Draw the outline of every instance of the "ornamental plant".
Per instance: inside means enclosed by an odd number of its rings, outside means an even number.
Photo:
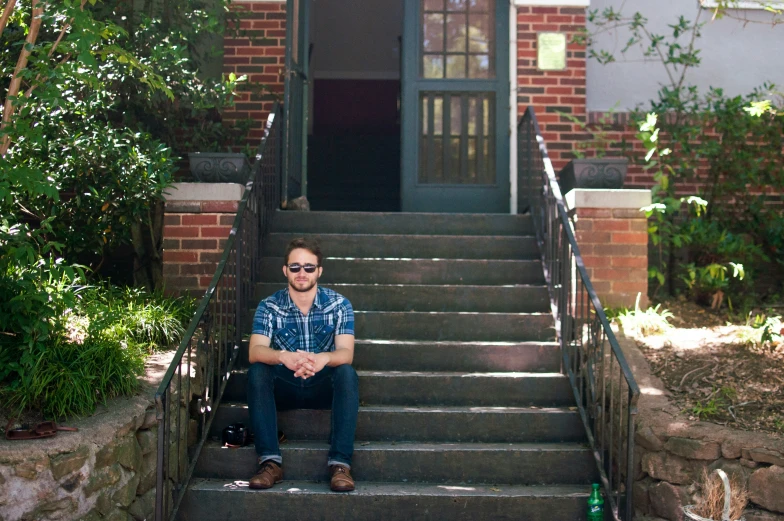
[[[84,414],[109,397],[132,392],[146,353],[175,339],[182,317],[163,305],[153,309],[142,304],[157,298],[147,293],[114,307],[102,306],[95,292],[112,293],[96,279],[103,263],[119,246],[130,245],[134,254],[134,282],[149,289],[161,286],[161,250],[162,194],[173,178],[176,158],[183,146],[176,129],[186,120],[224,105],[239,78],[211,81],[200,79],[200,66],[208,51],[197,44],[206,32],[220,32],[226,3],[217,2],[217,12],[194,0],[133,3],[60,0],[7,0],[0,14],[0,294],[0,400],[15,411],[32,406],[54,416]]]
[[[625,43],[619,54],[635,49],[647,60],[659,63],[668,76],[655,99],[631,113],[640,131],[637,136],[648,152],[645,158],[633,158],[654,175],[653,204],[645,210],[650,222],[649,231],[655,254],[649,273],[654,285],[654,293],[664,288],[668,292],[684,290],[694,299],[717,306],[724,302],[748,300],[754,295],[775,297],[784,285],[781,268],[784,258],[784,217],[770,199],[770,193],[784,194],[784,163],[781,152],[784,145],[784,119],[780,115],[776,85],[765,84],[745,96],[727,96],[721,88],[709,88],[705,93],[689,83],[689,72],[701,64],[700,41],[702,28],[711,21],[706,18],[737,17],[739,12],[730,10],[735,1],[721,1],[712,12],[697,5],[694,18],[678,17],[669,24],[669,33],[659,34],[650,29],[647,18],[639,12],[630,15],[612,7],[602,10],[589,10],[588,21],[594,28],[582,38],[589,46],[589,55],[601,63],[616,61],[616,54],[593,46],[593,37],[602,32],[617,31]],[[782,10],[771,6],[769,24],[781,22]]]

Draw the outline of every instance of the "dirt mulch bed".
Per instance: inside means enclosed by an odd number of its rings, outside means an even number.
[[[728,324],[726,314],[716,313],[692,303],[674,300],[662,303],[662,308],[670,311],[675,315],[669,322],[675,327],[665,334],[634,338],[648,361],[654,374],[661,378],[672,394],[671,402],[693,420],[701,420],[748,430],[784,434],[784,342],[764,348],[752,347],[744,343],[745,324]]]

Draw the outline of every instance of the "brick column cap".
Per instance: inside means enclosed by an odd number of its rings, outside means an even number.
[[[244,185],[236,183],[207,183],[185,182],[178,182],[171,185],[164,194],[166,202],[175,201],[237,201],[241,200],[244,190]]]
[[[564,200],[566,205],[569,210],[575,210],[583,208],[626,209],[638,209],[651,204],[652,200],[651,190],[642,189],[574,189],[565,195]],[[640,217],[644,217],[643,212]]]

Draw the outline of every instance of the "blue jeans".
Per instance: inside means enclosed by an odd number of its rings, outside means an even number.
[[[269,460],[283,463],[279,447],[276,408],[281,410],[306,408],[317,409],[332,409],[331,418],[330,450],[328,456],[328,465],[339,464],[350,467],[352,458],[359,403],[357,374],[351,365],[346,364],[335,367],[326,367],[314,376],[304,380],[294,376],[294,372],[282,365],[269,365],[262,363],[253,363],[248,370],[248,386],[247,395],[251,425],[254,432],[256,450],[260,463]]]

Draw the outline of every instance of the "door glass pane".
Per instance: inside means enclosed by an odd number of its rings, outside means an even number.
[[[495,36],[494,31],[495,17],[494,13],[495,5],[494,0],[450,0],[430,1],[426,0],[422,3],[423,9],[421,15],[421,73],[423,78],[432,79],[440,78],[459,79],[490,79],[495,77]]]
[[[467,17],[463,14],[449,14],[446,18],[447,51],[452,52],[464,53],[466,50],[466,28]]]
[[[422,120],[420,126],[418,183],[428,184],[443,183],[443,161],[444,157],[443,150],[443,95],[429,93],[421,96],[420,111]]]
[[[419,184],[461,184],[482,185],[495,184],[495,174],[494,163],[495,143],[493,111],[495,106],[493,93],[439,93],[429,92],[421,94],[420,101],[419,170],[417,178]]]
[[[433,104],[433,123],[434,135],[441,136],[443,133],[443,96],[435,96]]]
[[[450,133],[454,136],[460,136],[463,118],[462,115],[461,96],[452,96],[450,100],[450,120],[451,118],[450,127]]]
[[[444,48],[444,15],[439,13],[429,13],[424,16],[423,27],[423,48],[425,53],[438,52],[442,52]]]
[[[433,78],[439,79],[444,77],[444,66],[443,55],[440,54],[436,55],[425,55],[423,62],[423,70],[422,74],[424,78],[432,79]]]
[[[446,71],[446,77],[451,79],[460,78],[466,78],[466,55],[451,55],[447,56]]]
[[[489,56],[485,54],[483,55],[473,55],[469,56],[468,65],[468,76],[471,78],[491,78],[489,63]]]
[[[469,35],[469,43],[468,52],[474,52],[489,53],[489,45],[492,38],[492,26],[490,26],[490,15],[480,14],[482,15],[471,15],[468,17]]]

